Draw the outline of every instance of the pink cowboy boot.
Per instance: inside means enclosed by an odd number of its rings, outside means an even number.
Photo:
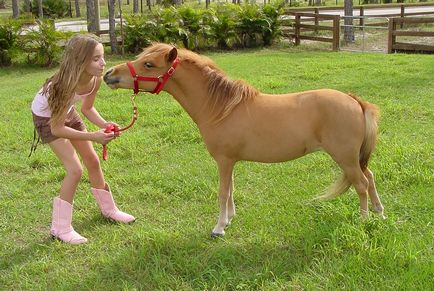
[[[76,232],[71,225],[72,219],[73,206],[68,202],[59,198],[60,197],[55,197],[53,201],[52,226],[51,224],[51,235],[55,238],[67,243],[74,244],[79,244],[86,243],[87,239]]]
[[[105,189],[101,189],[91,188],[91,190],[99,206],[104,217],[111,219],[118,222],[125,223],[129,223],[135,221],[135,217],[121,211],[116,207],[112,194],[108,185],[106,183]]]

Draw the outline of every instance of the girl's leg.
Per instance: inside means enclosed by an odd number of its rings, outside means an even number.
[[[60,194],[60,198],[72,204],[73,200],[77,187],[82,175],[82,167],[79,159],[70,141],[62,138],[59,138],[49,143],[49,145],[53,151],[63,164],[66,171],[66,174],[63,181],[61,185]]]
[[[75,231],[72,226],[73,199],[82,174],[82,169],[80,161],[70,141],[66,139],[59,138],[49,143],[50,147],[62,162],[66,170],[66,174],[62,183],[60,191],[60,197],[55,197],[53,201],[53,206],[51,230],[52,236],[68,243],[75,244],[79,244],[87,242],[87,239],[76,232]]]
[[[94,148],[93,147],[92,142],[88,141],[76,140],[70,140],[73,146],[79,154],[82,159],[84,164],[88,171],[89,179],[91,187],[101,189],[105,188],[105,181],[98,156]]]
[[[85,165],[88,170],[91,187],[91,190],[104,216],[118,222],[126,223],[133,222],[136,218],[119,210],[116,205],[109,187],[105,181],[98,156],[93,147],[92,143],[89,141],[76,141],[71,142],[81,157]]]

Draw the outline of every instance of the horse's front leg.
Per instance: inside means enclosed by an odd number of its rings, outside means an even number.
[[[235,162],[231,160],[224,159],[222,160],[217,160],[219,175],[219,179],[220,183],[219,188],[219,202],[220,212],[218,221],[214,228],[212,232],[212,237],[223,236],[225,233],[224,229],[228,225],[229,221],[228,212],[228,202],[230,205],[229,199],[231,195],[232,179],[232,175]],[[232,207],[231,211],[233,211],[232,216],[235,209]]]
[[[232,219],[235,215],[235,206],[233,194],[234,190],[234,180],[233,175],[232,173],[230,188],[230,196],[228,200],[228,224],[230,224]]]

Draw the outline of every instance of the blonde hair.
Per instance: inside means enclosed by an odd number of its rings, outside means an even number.
[[[44,82],[42,93],[44,94],[48,94],[48,105],[52,114],[50,122],[53,124],[63,122],[62,117],[66,112],[70,105],[74,95],[80,78],[87,66],[91,61],[95,47],[101,42],[97,36],[91,34],[81,35],[79,34],[74,36],[66,43],[62,61],[58,71]]]

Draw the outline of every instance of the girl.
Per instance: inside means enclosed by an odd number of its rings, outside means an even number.
[[[134,221],[134,217],[118,210],[115,204],[109,187],[104,178],[98,156],[93,148],[92,141],[102,144],[107,144],[116,137],[114,133],[104,133],[104,128],[111,123],[105,121],[94,107],[94,101],[102,80],[102,75],[105,65],[103,46],[94,35],[76,35],[69,40],[65,47],[64,56],[59,69],[53,76],[46,80],[42,88],[36,95],[32,104],[32,112],[35,129],[43,143],[48,143],[50,147],[63,164],[66,172],[64,179],[61,185],[59,196],[54,198],[52,216],[51,233],[53,237],[72,244],[82,244],[88,240],[76,232],[71,225],[72,219],[73,199],[82,174],[82,166],[77,154],[81,157],[88,172],[92,192],[104,216],[118,222],[127,223]],[[81,112],[89,121],[98,126],[101,130],[88,133],[74,105],[78,100],[82,101]]]

